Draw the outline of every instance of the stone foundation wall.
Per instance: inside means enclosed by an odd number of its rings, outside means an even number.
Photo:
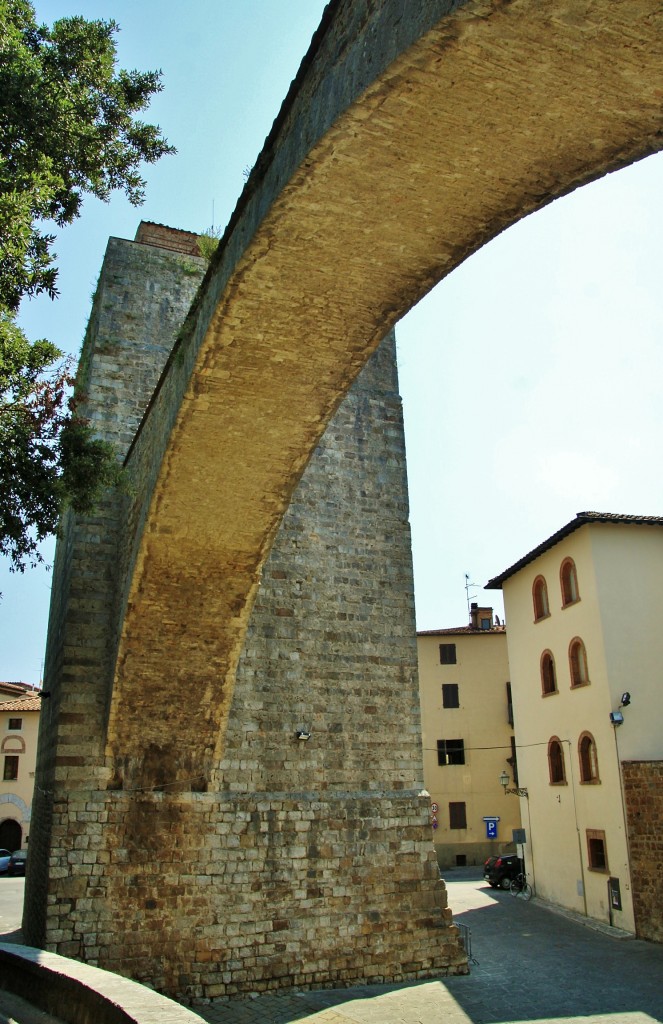
[[[663,903],[663,875],[661,871],[663,860],[663,761],[631,761],[622,763],[622,769],[627,822],[631,880],[637,937],[652,941],[663,942],[663,918],[661,914]]]

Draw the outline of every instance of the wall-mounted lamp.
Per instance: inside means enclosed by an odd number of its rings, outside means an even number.
[[[631,699],[631,694],[627,691],[622,694],[621,699],[620,707],[625,707],[630,705]]]
[[[507,771],[503,770],[499,777],[499,781],[504,789],[504,793],[505,795],[509,794],[518,795],[518,796],[528,798],[528,790],[524,787],[518,787],[508,788],[510,777]]]
[[[301,741],[307,741],[310,739],[311,733],[309,729],[305,727],[304,728],[296,730],[295,733],[296,738]]]

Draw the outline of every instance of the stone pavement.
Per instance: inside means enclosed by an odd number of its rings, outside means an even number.
[[[350,989],[282,994],[232,1002],[219,1001],[194,1009],[211,1024],[470,1024],[509,1024],[533,1020],[543,1024],[648,1024],[663,1022],[663,947],[627,938],[606,927],[591,927],[573,915],[553,911],[535,899],[528,903],[484,884],[477,869],[457,869],[448,875],[449,902],[459,923],[470,927],[473,962],[470,976],[391,986],[364,986]]]

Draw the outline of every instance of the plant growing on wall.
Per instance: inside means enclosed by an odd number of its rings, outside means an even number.
[[[15,569],[39,560],[37,543],[54,529],[64,505],[88,512],[102,489],[118,475],[110,447],[95,439],[88,423],[78,415],[71,396],[72,368],[55,345],[44,340],[30,343],[15,321],[21,300],[44,293],[57,297],[57,271],[52,247],[55,237],[44,227],[49,221],[61,227],[78,218],[85,194],[106,200],[114,190],[121,189],[135,206],[143,202],[145,183],[139,172],[142,161],[150,163],[173,151],[158,128],[135,118],[161,88],[160,72],[128,72],[116,68],[115,21],[87,21],[81,17],[63,18],[50,27],[36,25],[34,8],[27,0],[0,0],[0,552],[9,556]]]

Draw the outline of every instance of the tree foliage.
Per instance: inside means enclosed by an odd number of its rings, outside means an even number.
[[[90,510],[101,489],[117,476],[110,448],[96,439],[71,398],[72,368],[55,345],[44,340],[30,343],[15,322],[21,300],[44,293],[55,299],[57,278],[51,224],[63,227],[78,217],[86,194],[107,200],[114,190],[123,190],[133,205],[143,202],[145,183],[139,172],[142,161],[150,163],[173,151],[156,127],[135,118],[161,88],[160,73],[117,70],[115,38],[119,26],[113,21],[87,21],[80,17],[63,18],[50,27],[36,24],[34,8],[27,0],[0,0],[0,552],[9,555],[16,569],[38,558],[37,543],[55,528],[59,514],[68,501],[78,511]]]

